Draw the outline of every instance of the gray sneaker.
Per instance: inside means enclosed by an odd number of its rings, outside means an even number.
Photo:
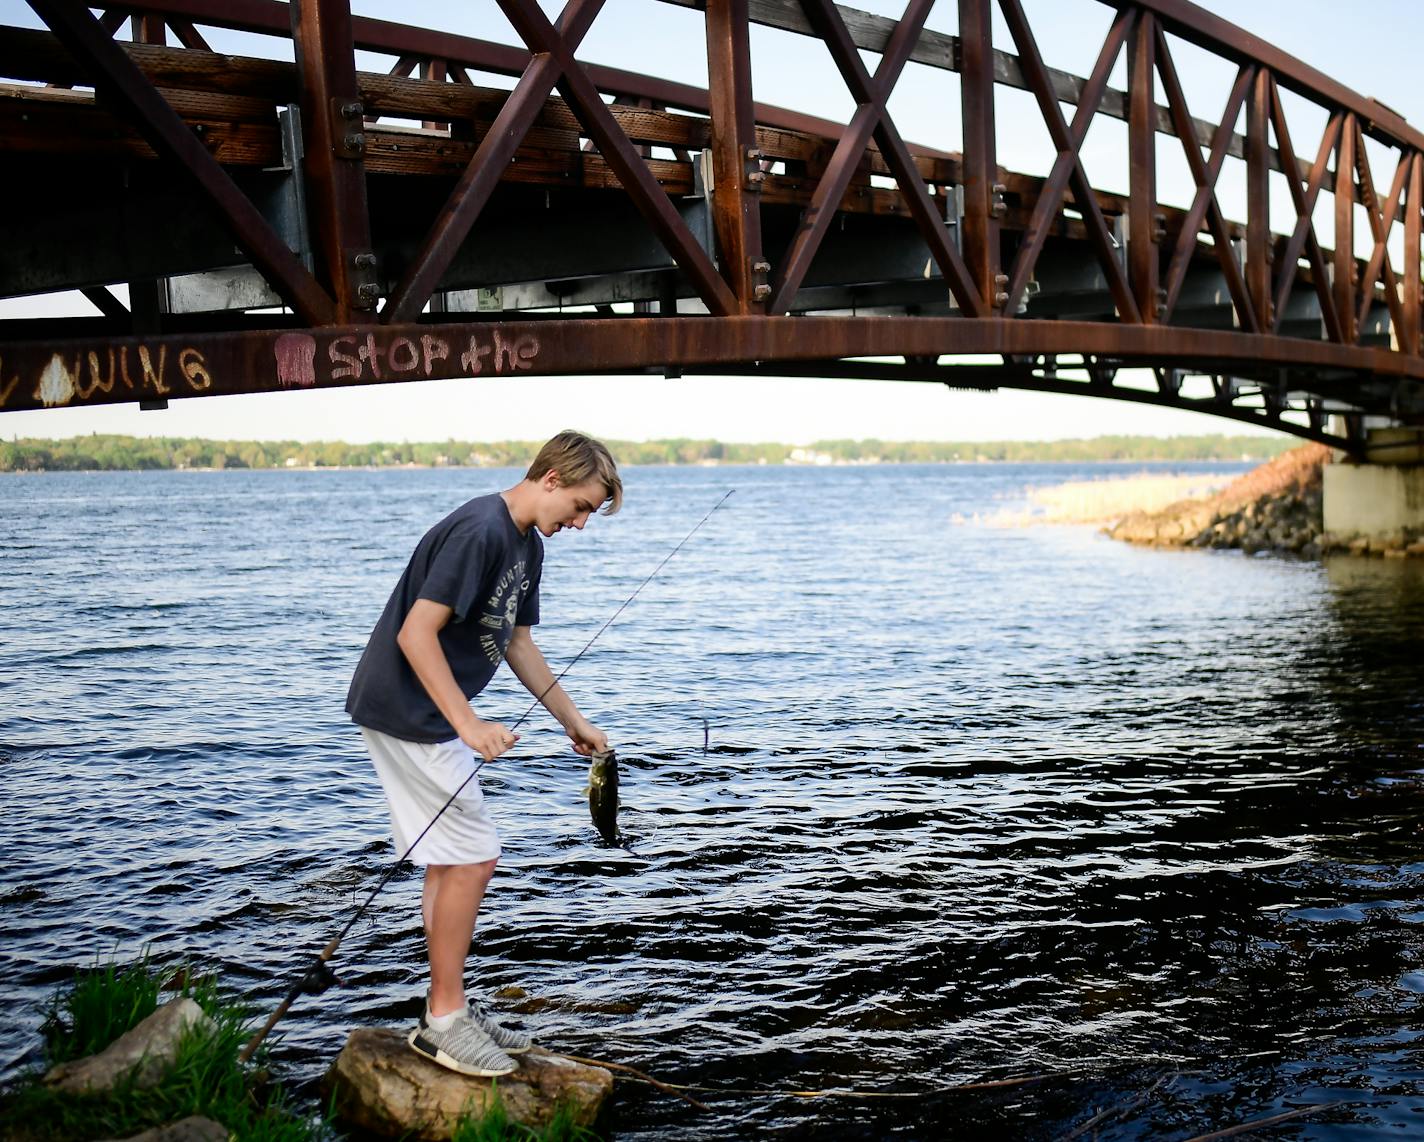
[[[496,1044],[485,1030],[468,1014],[463,1013],[456,1017],[449,1028],[442,1031],[430,1026],[423,1015],[420,1024],[407,1036],[407,1042],[415,1051],[438,1065],[463,1074],[479,1077],[496,1077],[508,1074],[517,1069],[517,1063]]]
[[[527,1052],[533,1045],[532,1039],[522,1032],[505,1026],[496,1021],[477,1000],[468,1003],[471,1017],[485,1032],[498,1047],[509,1055],[515,1055]],[[427,996],[427,1003],[419,1018],[419,1026],[422,1030],[428,1027],[429,1009]]]
[[[470,1007],[473,1020],[488,1034],[493,1042],[510,1056],[527,1052],[533,1045],[531,1038],[523,1032],[504,1026],[496,1021],[482,1006],[478,1001],[470,1001]]]

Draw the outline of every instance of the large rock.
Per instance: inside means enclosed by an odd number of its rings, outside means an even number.
[[[512,1120],[533,1127],[546,1124],[560,1103],[571,1103],[580,1125],[590,1126],[613,1086],[612,1074],[600,1068],[579,1064],[537,1047],[518,1057],[519,1069],[496,1080],[472,1078],[441,1068],[413,1052],[402,1033],[389,1028],[359,1028],[353,1031],[325,1079],[328,1092],[334,1095],[338,1115],[349,1124],[380,1135],[440,1142],[449,1138],[462,1111],[480,1115],[496,1088]]]
[[[212,1021],[190,997],[179,997],[166,1004],[96,1055],[54,1066],[44,1077],[45,1083],[69,1094],[99,1093],[109,1090],[122,1078],[133,1071],[138,1087],[147,1088],[156,1084],[176,1060],[180,1040],[190,1029],[199,1028],[209,1034],[215,1029]]]

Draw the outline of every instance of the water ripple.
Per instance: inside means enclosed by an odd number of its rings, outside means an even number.
[[[1297,1139],[1407,1136],[1424,1107],[1417,1024],[1424,987],[1424,734],[1424,579],[1415,565],[1338,559],[1325,566],[1215,553],[1157,553],[1113,545],[1084,530],[951,527],[950,517],[994,510],[1028,485],[1092,474],[1086,467],[949,466],[900,470],[630,470],[626,513],[549,544],[540,642],[552,662],[566,661],[729,484],[739,492],[580,662],[567,686],[620,747],[627,850],[602,847],[583,807],[584,765],[542,715],[484,780],[506,844],[471,968],[477,988],[548,1042],[713,1089],[711,1118],[636,1086],[622,1086],[607,1127],[626,1139],[1061,1137],[1107,1106],[1132,1106],[1099,1127],[1112,1140],[1186,1136],[1315,1101],[1339,1105],[1292,1128]],[[513,473],[151,473],[0,478],[0,758],[10,859],[0,880],[1,1059],[12,1070],[36,1055],[38,1002],[79,965],[142,948],[215,966],[261,1011],[385,873],[391,858],[383,799],[341,707],[352,664],[415,539],[450,507]],[[337,966],[347,986],[294,1009],[275,1052],[282,1070],[312,1084],[354,1024],[412,1019],[423,982],[418,873],[404,868],[348,938]],[[904,1101],[811,1100],[775,1093],[834,1086],[922,1092]],[[528,703],[517,683],[502,675],[478,706],[512,721]],[[1025,1073],[1061,1075],[1027,1087],[954,1094],[949,1084]]]

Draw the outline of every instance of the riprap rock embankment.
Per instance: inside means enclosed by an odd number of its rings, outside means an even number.
[[[1331,449],[1321,444],[1310,444],[1284,454],[1243,475],[1217,493],[1204,499],[1181,501],[1157,512],[1132,512],[1106,531],[1111,537],[1137,544],[1165,547],[1232,548],[1251,554],[1259,552],[1291,553],[1310,559],[1331,551],[1398,557],[1424,555],[1424,534],[1404,530],[1388,536],[1330,535],[1323,528],[1323,467],[1331,461]]]

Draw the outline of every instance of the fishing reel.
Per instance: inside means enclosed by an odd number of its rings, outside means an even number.
[[[333,986],[344,986],[326,960],[318,958],[298,982],[296,989],[299,993],[316,996],[323,994]]]

